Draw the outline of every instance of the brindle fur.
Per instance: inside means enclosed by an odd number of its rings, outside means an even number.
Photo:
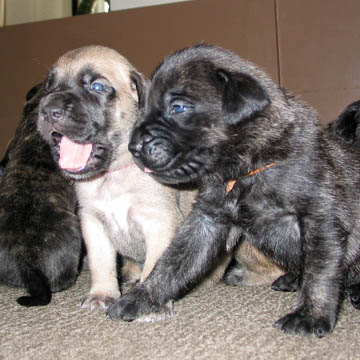
[[[154,73],[148,95],[145,116],[136,126],[129,146],[138,165],[152,170],[152,176],[161,182],[174,184],[198,181],[200,191],[192,211],[179,228],[172,242],[145,281],[134,288],[109,308],[107,313],[110,318],[130,321],[144,314],[159,311],[169,299],[177,299],[201,279],[218,255],[225,249],[232,249],[236,244],[245,240],[259,249],[288,272],[279,282],[299,291],[298,304],[294,311],[278,320],[274,325],[284,332],[302,335],[312,334],[321,337],[334,329],[345,289],[356,289],[359,283],[359,211],[360,161],[351,150],[321,127],[316,113],[308,106],[278,86],[260,69],[229,51],[209,45],[200,45],[184,49],[166,58]],[[231,179],[236,179],[236,184],[229,194],[224,190]],[[256,169],[264,169],[253,175],[248,175]]]
[[[329,128],[332,133],[337,137],[355,149],[360,149],[360,99],[348,105],[341,113],[336,120],[329,124]]]
[[[17,300],[19,304],[26,306],[47,305],[51,300],[53,292],[64,290],[74,284],[77,276],[80,262],[82,242],[80,225],[76,212],[76,202],[74,189],[59,171],[51,155],[50,148],[37,132],[36,125],[41,86],[35,86],[28,94],[21,121],[16,131],[15,137],[11,141],[0,164],[3,172],[0,189],[0,282],[10,285],[24,287],[30,295],[21,297]]]

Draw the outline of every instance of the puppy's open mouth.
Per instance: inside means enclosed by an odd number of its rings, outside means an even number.
[[[76,142],[65,136],[54,132],[52,136],[58,144],[59,158],[58,163],[60,168],[68,172],[75,173],[82,171],[85,169],[91,160],[91,157],[93,149],[93,144],[89,143],[80,143]]]

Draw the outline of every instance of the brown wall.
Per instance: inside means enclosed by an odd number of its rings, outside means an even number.
[[[330,122],[349,103],[360,98],[360,0],[278,0],[279,56],[281,84],[298,94],[318,110],[323,122]]]
[[[89,44],[100,44],[115,48],[130,60],[141,71],[149,75],[162,58],[171,52],[184,46],[204,41],[220,45],[231,49],[261,65],[277,80],[278,76],[276,49],[276,37],[273,1],[265,0],[196,0],[198,1],[180,3],[114,12],[109,14],[90,15],[0,28],[0,41],[2,52],[0,59],[1,78],[0,95],[0,117],[1,121],[0,144],[0,152],[4,148],[8,140],[13,134],[20,115],[24,97],[29,88],[42,80],[51,64],[62,54],[70,49]]]
[[[299,94],[318,109],[325,122],[331,120],[347,103],[359,97],[360,79],[356,60],[359,50],[357,14],[360,10],[359,0],[254,0],[195,0],[188,2],[121,11],[106,14],[90,15],[0,28],[1,55],[0,60],[0,153],[14,132],[19,120],[24,97],[29,88],[43,79],[52,63],[64,52],[83,45],[98,44],[113,47],[125,56],[141,71],[149,75],[162,58],[174,50],[203,41],[216,44],[228,48],[260,65],[278,82]]]

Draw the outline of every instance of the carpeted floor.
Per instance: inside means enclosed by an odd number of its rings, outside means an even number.
[[[39,360],[66,359],[134,359],[138,360],[177,359],[247,359],[359,359],[360,314],[346,300],[334,332],[323,339],[295,337],[283,334],[272,326],[275,320],[296,306],[296,294],[278,293],[265,286],[255,287],[234,288],[220,284],[212,289],[195,291],[175,304],[176,317],[157,323],[136,323],[114,322],[105,318],[101,311],[91,312],[77,308],[77,302],[88,292],[90,280],[89,272],[83,272],[75,286],[68,290],[54,295],[52,303],[47,307],[26,309],[16,304],[15,299],[24,293],[23,290],[0,286],[0,359],[35,359]]]

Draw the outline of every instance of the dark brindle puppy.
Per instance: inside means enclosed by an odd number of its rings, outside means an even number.
[[[336,120],[330,123],[328,127],[329,131],[339,139],[349,146],[353,151],[359,152],[360,148],[360,99],[348,105],[340,114]],[[353,305],[358,309],[360,309],[360,284],[352,286],[346,289],[346,292],[350,299]],[[359,156],[358,154],[354,154],[354,156]]]
[[[82,242],[80,226],[76,211],[76,200],[74,190],[65,179],[58,169],[52,157],[48,144],[41,138],[36,129],[36,124],[41,87],[37,86],[29,92],[23,113],[23,117],[17,129],[15,137],[10,143],[1,164],[3,175],[0,188],[0,282],[10,285],[25,287],[31,296],[22,296],[17,300],[19,304],[26,306],[45,305],[51,301],[51,293],[66,289],[75,282],[78,272]]]
[[[3,176],[5,172],[5,170],[9,160],[9,154],[13,143],[12,140],[11,140],[6,148],[5,152],[2,159],[0,161],[0,183],[1,181]]]
[[[359,150],[360,148],[360,99],[350,104],[346,107],[335,121],[331,123],[329,127],[332,132],[340,139],[354,148]]]
[[[232,248],[239,241],[247,240],[288,271],[283,281],[299,290],[299,301],[296,309],[276,322],[275,326],[288,333],[323,336],[334,328],[345,288],[359,283],[358,269],[355,265],[359,257],[359,210],[360,162],[338,141],[320,127],[317,116],[313,110],[274,84],[263,71],[229,51],[206,45],[199,45],[182,50],[167,58],[154,73],[148,96],[145,118],[135,127],[129,147],[138,164],[159,181],[172,184],[199,181],[200,192],[192,211],[176,234],[171,245],[160,259],[146,280],[117,301],[108,311],[109,318],[130,321],[145,313],[157,311],[170,299],[177,299],[199,280],[222,250]]]

